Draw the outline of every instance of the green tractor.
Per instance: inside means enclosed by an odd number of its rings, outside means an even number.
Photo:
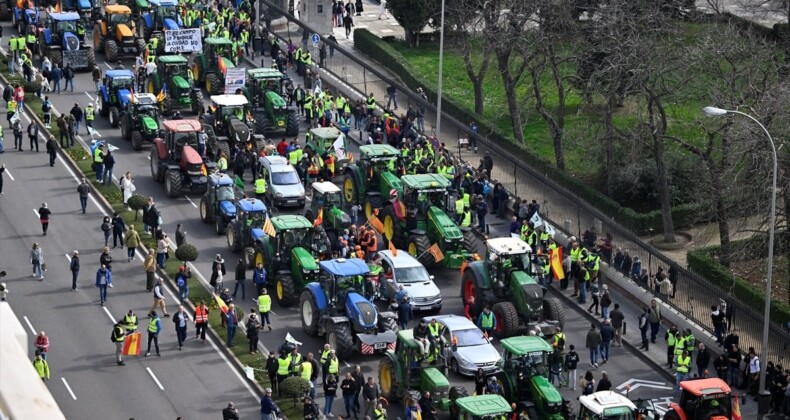
[[[209,149],[223,151],[230,159],[231,153],[237,146],[244,150],[252,150],[257,157],[260,151],[265,147],[265,139],[263,135],[254,133],[254,123],[249,112],[249,103],[244,95],[223,95],[211,95],[212,104],[207,113],[203,115],[205,124],[211,126],[213,131],[213,136],[209,136]]]
[[[252,112],[255,122],[255,131],[261,134],[282,131],[289,137],[296,137],[299,133],[299,121],[296,107],[288,107],[286,102],[283,98],[283,75],[279,70],[268,68],[254,68],[247,70],[245,85],[242,89],[252,107]]]
[[[269,282],[274,284],[274,298],[281,307],[287,307],[298,302],[305,285],[318,279],[319,269],[316,261],[330,257],[332,252],[324,230],[313,228],[313,224],[303,217],[296,215],[280,215],[270,219],[275,235],[271,236],[266,234],[259,237],[254,244],[254,264],[262,263],[269,274]]]
[[[355,164],[348,164],[344,171],[343,192],[346,203],[357,203],[362,204],[366,218],[370,218],[376,209],[382,209],[388,202],[392,190],[402,192],[403,187],[396,172],[401,154],[396,148],[386,144],[362,145]],[[391,237],[386,239],[391,241]]]
[[[321,213],[322,225],[332,244],[342,230],[349,228],[351,224],[351,219],[349,215],[343,211],[343,196],[339,187],[330,182],[315,182],[311,183],[312,193],[311,207],[305,213],[305,217],[313,223]]]
[[[382,212],[383,236],[394,244],[396,248],[405,249],[413,256],[419,259],[427,268],[437,263],[436,257],[428,251],[432,244],[437,244],[442,253],[444,265],[450,268],[459,268],[466,260],[471,258],[482,246],[481,242],[468,227],[460,229],[445,211],[449,204],[449,192],[450,182],[443,176],[436,174],[420,174],[401,176],[402,191],[391,205],[386,205]]]
[[[548,290],[536,281],[535,267],[532,262],[531,249],[525,242],[517,238],[503,237],[490,239],[486,243],[486,257],[481,261],[474,261],[468,264],[462,274],[461,297],[463,302],[469,302],[474,297],[472,312],[478,315],[486,305],[490,307],[497,320],[494,335],[499,338],[509,337],[539,329],[546,336],[550,336],[565,326],[565,311],[558,299],[544,296]]]
[[[189,67],[187,58],[181,55],[158,55],[156,59],[156,70],[147,79],[146,91],[154,95],[164,94],[164,98],[161,102],[162,113],[169,116],[173,110],[188,108],[197,116],[203,111],[204,99],[202,91],[195,87]]]
[[[146,93],[132,93],[130,102],[120,117],[121,136],[126,140],[131,140],[132,145],[134,150],[142,150],[144,142],[152,143],[157,138],[164,138],[164,131],[161,127],[161,117],[158,105],[154,95]]]
[[[460,398],[455,401],[459,413],[458,418],[465,420],[507,420],[512,412],[511,406],[505,398],[499,395],[490,394]]]
[[[323,127],[312,128],[307,132],[304,149],[305,153],[312,153],[313,151],[320,156],[324,156],[325,154],[334,155],[337,159],[335,163],[336,168],[340,168],[348,162],[349,150],[346,137],[339,129],[333,126]],[[338,155],[335,144],[340,137],[342,145],[339,148],[343,150],[343,156]],[[336,174],[341,173],[337,169]]]
[[[230,58],[231,54],[232,42],[224,38],[208,37],[203,42],[203,53],[194,57],[192,64],[192,73],[196,85],[205,87],[206,91],[211,95],[219,95],[224,93],[225,81],[225,74],[228,68],[235,68],[235,65]]]
[[[432,348],[427,356],[422,354],[419,346],[413,335],[413,329],[398,331],[395,349],[386,351],[384,358],[380,361],[378,373],[381,392],[383,397],[391,403],[402,402],[405,407],[418,400],[424,391],[430,391],[438,410],[450,412],[451,418],[458,419],[461,410],[456,401],[466,398],[484,398],[485,396],[468,397],[468,391],[462,386],[451,386],[447,376],[447,367],[441,351]],[[472,415],[481,415],[485,413],[469,405],[468,409],[472,410]]]
[[[502,386],[504,393],[504,398],[515,403],[517,412],[525,411],[530,419],[555,420],[564,420],[571,416],[568,402],[563,399],[559,392],[549,381],[549,371],[548,356],[555,350],[543,338],[536,336],[519,336],[501,340],[501,344],[504,350],[501,365],[502,371],[495,376]]]

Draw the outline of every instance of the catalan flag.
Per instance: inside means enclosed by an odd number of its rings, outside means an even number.
[[[394,257],[397,257],[398,250],[397,249],[394,245],[392,241],[390,239],[389,244],[389,249]]]
[[[157,102],[163,102],[167,95],[167,86],[165,82],[160,92],[156,97]]]
[[[226,315],[229,309],[225,302],[216,294],[214,294],[214,297],[217,304],[222,313]]]
[[[319,211],[318,215],[315,220],[313,226],[316,227],[317,227],[323,224],[323,209],[322,207]]]
[[[441,262],[444,258],[444,256],[440,248],[439,248],[438,244],[434,243],[426,252],[430,253],[434,258],[435,262]]]
[[[122,351],[123,355],[130,355],[139,356],[141,348],[141,333],[138,331],[133,333],[126,336],[124,342]]]
[[[264,223],[263,228],[264,232],[270,236],[271,237],[275,237],[276,235],[276,231],[272,223],[270,218],[267,217],[266,221]]]
[[[552,271],[554,275],[555,280],[561,280],[565,279],[565,275],[562,262],[563,258],[562,253],[562,248],[557,248],[550,251],[549,254],[549,263]]]
[[[383,233],[384,229],[383,223],[381,222],[375,214],[372,214],[369,220],[368,219],[368,224],[376,230],[379,234]]]

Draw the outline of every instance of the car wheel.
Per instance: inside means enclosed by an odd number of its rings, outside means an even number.
[[[458,374],[460,375],[459,368],[457,361],[455,358],[452,358],[450,364],[450,368],[453,373]]]

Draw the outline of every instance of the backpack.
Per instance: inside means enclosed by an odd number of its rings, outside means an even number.
[[[49,100],[46,100],[42,105],[42,111],[45,113],[49,112],[51,109],[51,104]]]
[[[5,86],[7,87],[3,90],[3,100],[7,102],[11,100],[12,99],[13,91],[9,86]]]

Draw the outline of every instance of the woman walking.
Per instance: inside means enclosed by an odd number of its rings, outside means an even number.
[[[32,265],[32,277],[34,278],[38,276],[40,280],[44,280],[43,269],[44,260],[43,251],[38,243],[34,243],[31,250],[30,257]]]
[[[127,231],[125,235],[125,242],[126,240],[128,262],[131,262],[135,255],[136,247],[140,245],[140,240],[139,233],[135,229],[134,225],[129,225]]]
[[[132,210],[128,205],[128,200],[133,194],[136,190],[132,177],[131,172],[126,172],[122,178],[121,177],[120,186],[122,191],[123,203],[127,208],[127,210]]]
[[[101,226],[101,229],[104,235],[104,247],[108,246],[109,240],[112,233],[112,229],[111,220],[109,216],[104,216],[103,219]]]
[[[51,213],[46,202],[43,202],[41,206],[38,211],[39,218],[42,227],[43,235],[46,237],[49,223],[49,220]]]

